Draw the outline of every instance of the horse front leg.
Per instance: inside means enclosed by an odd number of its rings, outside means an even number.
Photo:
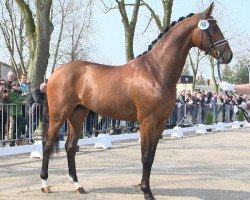
[[[77,143],[82,129],[83,123],[84,120],[88,113],[88,110],[86,109],[81,108],[77,107],[73,112],[68,119],[69,123],[69,134],[66,142],[65,147],[67,154],[68,166],[69,172],[70,182],[74,184],[75,192],[79,194],[83,194],[86,193],[84,189],[80,184],[78,181],[76,170],[75,157],[77,149]]]
[[[155,155],[157,145],[165,126],[165,121],[163,122],[159,125],[156,124],[158,123],[154,120],[146,120],[146,121],[140,124],[141,147],[141,159],[143,167],[141,185],[141,189],[144,194],[144,196],[145,200],[155,200],[150,188],[150,183],[149,179],[150,179],[151,170]]]

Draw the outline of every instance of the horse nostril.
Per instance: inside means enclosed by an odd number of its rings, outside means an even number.
[[[230,58],[229,63],[231,61],[233,57],[233,53],[230,54]]]

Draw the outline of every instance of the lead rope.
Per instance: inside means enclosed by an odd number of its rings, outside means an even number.
[[[248,123],[249,121],[250,123],[250,118],[246,110],[239,106],[232,98],[228,93],[226,90],[225,93],[229,99],[230,99],[233,104],[234,105],[240,110],[241,110],[244,116]],[[222,81],[220,70],[220,64],[218,58],[217,60],[217,66],[218,74],[220,81],[221,83]]]

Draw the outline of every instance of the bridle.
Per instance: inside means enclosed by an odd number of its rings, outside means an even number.
[[[203,31],[207,34],[210,45],[209,46],[205,51],[205,55],[206,55],[212,50],[214,50],[215,56],[216,54],[216,58],[218,61],[223,54],[225,50],[220,53],[217,48],[218,47],[222,45],[226,44],[229,42],[225,39],[219,40],[220,41],[213,42],[211,34],[209,30],[209,23],[211,21],[215,21],[216,23],[216,20],[211,18],[211,19],[202,20],[198,23],[201,23],[202,26],[202,23],[208,23],[207,26],[207,28],[205,27],[205,29]],[[203,25],[205,26],[206,26],[206,25]]]
[[[203,30],[206,34],[207,34],[210,45],[209,46],[205,51],[205,55],[206,55],[212,50],[213,50],[216,57],[216,62],[218,73],[219,79],[221,83],[222,81],[222,79],[220,69],[220,62],[219,60],[223,54],[225,50],[225,48],[221,53],[217,48],[217,47],[228,43],[229,42],[225,39],[220,40],[215,42],[213,42],[212,37],[209,31],[209,30],[208,26],[207,28]],[[246,110],[239,106],[232,98],[228,93],[226,90],[225,93],[229,99],[230,99],[233,104],[234,105],[240,110],[241,110],[245,118],[248,122],[250,122],[250,118]],[[207,21],[208,24],[209,22],[210,21],[217,21],[214,19],[207,19],[205,20],[200,20],[203,21]]]

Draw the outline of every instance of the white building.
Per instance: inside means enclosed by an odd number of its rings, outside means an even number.
[[[5,79],[6,81],[7,77],[7,73],[10,71],[12,71],[12,67],[10,65],[0,62],[0,77],[1,79]]]

